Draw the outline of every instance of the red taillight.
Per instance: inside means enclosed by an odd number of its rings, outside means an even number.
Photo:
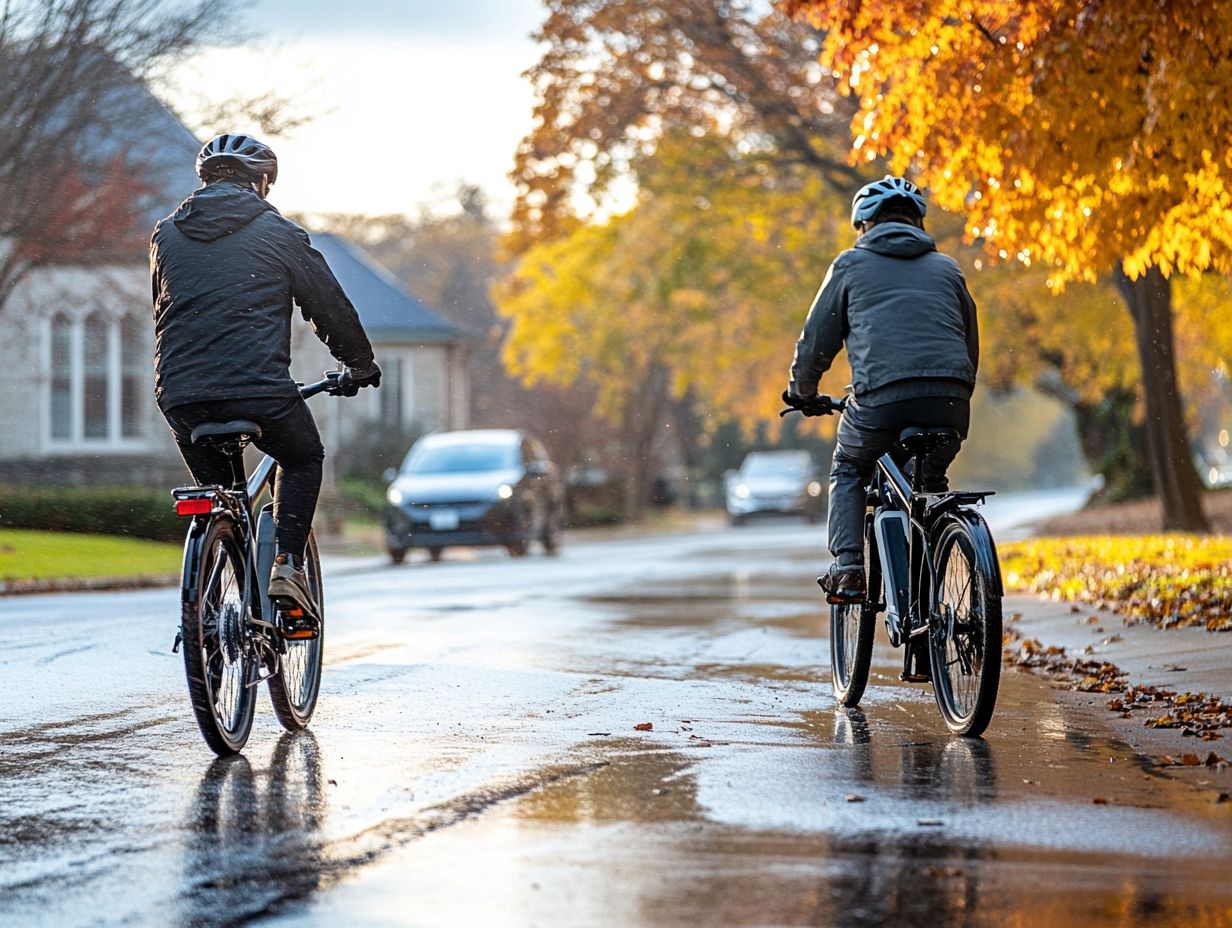
[[[213,506],[213,501],[209,498],[193,498],[177,500],[175,504],[175,512],[177,516],[188,516],[209,514],[212,510]]]

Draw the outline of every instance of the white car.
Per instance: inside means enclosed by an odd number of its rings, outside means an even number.
[[[810,455],[805,451],[761,451],[748,454],[739,469],[728,473],[726,481],[726,510],[732,524],[740,524],[753,516],[763,514],[790,514],[803,516],[810,521],[817,521],[824,510],[823,485]]]

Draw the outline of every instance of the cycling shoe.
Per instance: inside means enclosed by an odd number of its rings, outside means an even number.
[[[863,603],[865,599],[866,583],[863,564],[840,566],[836,563],[831,565],[827,574],[817,578],[817,582],[826,594],[827,602],[833,604],[852,604]]]
[[[293,560],[285,555],[280,554],[276,559],[271,575],[268,591],[269,598],[278,608],[283,618],[282,631],[284,637],[293,640],[311,639],[318,637],[320,630],[320,621],[315,601],[308,587],[305,571],[296,565]]]

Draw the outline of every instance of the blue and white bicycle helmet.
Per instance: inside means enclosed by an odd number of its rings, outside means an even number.
[[[863,223],[873,220],[881,209],[889,202],[897,199],[909,204],[916,210],[921,220],[926,214],[927,204],[918,187],[904,178],[887,175],[880,180],[869,183],[860,189],[853,197],[851,219],[852,225],[857,228]]]
[[[250,136],[233,134],[222,134],[207,143],[197,156],[196,172],[203,180],[217,168],[227,166],[238,168],[253,175],[254,179],[266,175],[271,186],[276,181],[278,169],[277,157],[269,146]]]

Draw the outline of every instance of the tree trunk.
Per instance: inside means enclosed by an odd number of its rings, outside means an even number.
[[[668,382],[666,370],[657,364],[640,380],[635,394],[626,406],[622,424],[623,472],[623,515],[626,522],[639,522],[643,516],[648,502],[651,480],[659,463],[656,449],[664,423],[668,400]]]
[[[1170,281],[1155,267],[1136,279],[1130,279],[1118,265],[1114,276],[1133,318],[1145,402],[1147,450],[1151,463],[1152,479],[1163,510],[1162,530],[1209,532],[1209,525],[1202,508],[1202,489],[1190,454],[1175,366]]]
[[[1077,402],[1072,405],[1079,442],[1089,466],[1103,478],[1103,485],[1093,498],[1093,502],[1110,503],[1150,496],[1154,491],[1151,462],[1147,449],[1147,435],[1144,426],[1132,420],[1138,397],[1134,391],[1114,388],[1108,391],[1097,403]]]

